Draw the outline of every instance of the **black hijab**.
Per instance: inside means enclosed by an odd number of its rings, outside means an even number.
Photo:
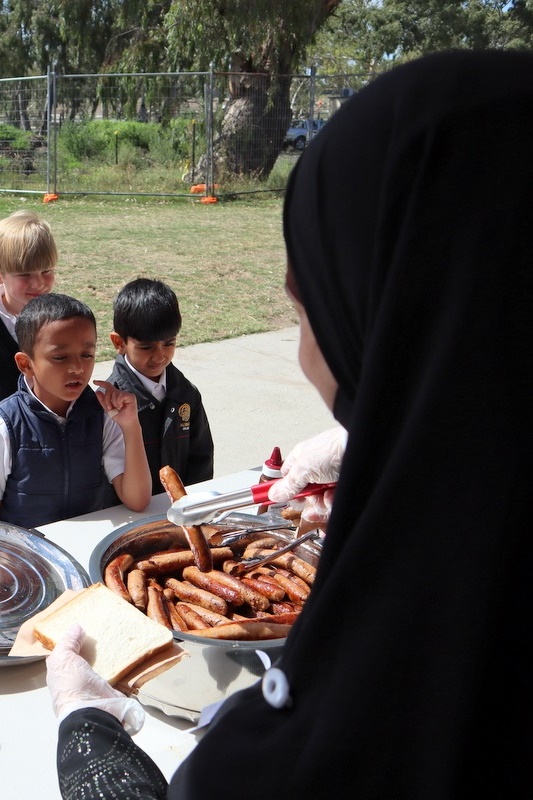
[[[285,647],[280,666],[288,678],[293,705],[278,711],[268,705],[257,687],[238,696],[173,779],[171,796],[196,800],[214,792],[222,798],[353,798],[357,800],[468,800],[487,797],[516,799],[533,797],[533,661],[531,652],[533,583],[533,55],[509,52],[439,54],[402,66],[381,77],[341,108],[306,150],[292,176],[285,206],[284,229],[293,277],[321,349],[340,387],[334,414],[350,433],[318,575],[311,596]]]

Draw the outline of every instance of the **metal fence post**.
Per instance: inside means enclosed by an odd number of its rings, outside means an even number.
[[[308,122],[308,142],[310,142],[314,136],[315,130],[314,124],[315,110],[316,80],[316,67],[314,64],[310,69],[309,99]]]
[[[50,67],[47,67],[47,88],[46,111],[46,136],[47,154],[46,177],[46,191],[48,195],[51,190],[51,132],[51,107],[53,92]]]
[[[57,115],[57,74],[55,66],[52,75],[52,87],[53,91],[52,104],[52,118],[53,140],[53,192],[57,194],[57,174],[58,152]]]
[[[214,93],[214,63],[210,62],[209,82],[206,88],[206,98],[205,102],[206,108],[205,112],[206,114],[206,196],[212,196],[214,191],[214,154],[213,131],[213,115]]]

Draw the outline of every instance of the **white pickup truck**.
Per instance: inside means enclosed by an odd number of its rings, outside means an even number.
[[[311,127],[308,120],[293,120],[285,136],[284,147],[290,147],[296,150],[303,150],[312,137],[318,133],[325,124],[326,120],[320,119],[312,120]],[[310,137],[310,131],[312,131],[312,135]]]

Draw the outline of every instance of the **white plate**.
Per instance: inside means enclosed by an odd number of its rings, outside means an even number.
[[[229,642],[214,639],[207,642],[204,638],[185,633],[175,633],[175,638],[187,653],[177,664],[142,686],[137,696],[143,705],[156,707],[168,715],[197,722],[202,708],[222,700],[234,693],[255,683],[265,672],[264,662],[257,653],[257,649],[267,653],[271,661],[276,660],[281,653],[285,640]]]

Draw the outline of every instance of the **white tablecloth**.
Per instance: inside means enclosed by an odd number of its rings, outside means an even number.
[[[60,800],[56,769],[57,722],[52,711],[50,697],[45,681],[45,669],[44,660],[27,664],[0,668],[0,796],[7,799],[28,800],[38,797],[47,800]],[[66,550],[88,571],[91,553],[98,543],[116,528],[147,516],[166,513],[170,503],[165,494],[153,498],[148,508],[141,514],[133,513],[123,506],[119,506],[39,528],[46,538]],[[167,715],[152,708],[147,708],[145,726],[135,737],[135,741],[153,758],[168,779],[196,744],[196,736],[187,732],[193,724]],[[197,489],[210,489],[223,492],[250,486],[258,482],[258,470],[247,470],[188,488],[188,494]]]

